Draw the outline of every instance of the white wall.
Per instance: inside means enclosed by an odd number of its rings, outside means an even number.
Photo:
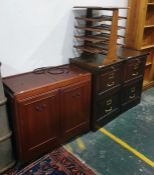
[[[68,59],[71,57],[74,57],[73,46],[74,15],[72,7],[77,5],[81,5],[108,6],[114,6],[127,7],[127,0],[105,0],[107,1],[99,0],[0,0],[0,62],[2,62],[2,77],[7,76],[19,73],[30,71],[37,67],[48,66],[53,66],[68,63]],[[122,10],[121,13],[125,13]]]

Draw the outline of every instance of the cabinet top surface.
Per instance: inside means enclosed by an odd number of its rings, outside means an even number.
[[[4,78],[3,77],[3,82],[5,86],[6,87],[14,94],[18,94],[44,87],[54,85],[55,88],[59,88],[58,87],[67,85],[70,82],[78,78],[80,78],[84,76],[90,75],[90,73],[84,70],[72,65],[61,65],[63,66],[59,66],[49,69],[41,69],[40,71],[24,73],[25,74],[20,74]]]
[[[87,68],[87,66],[91,69],[101,69],[107,66],[108,66],[122,62],[126,60],[130,60],[129,59],[142,57],[148,54],[146,52],[142,52],[130,49],[122,48],[118,48],[117,52],[117,56],[118,58],[114,60],[107,59],[105,55],[97,54],[89,56],[91,55],[85,55],[78,58],[75,58],[71,59],[71,62],[75,62],[77,61],[80,65],[80,63],[84,65],[85,64]]]

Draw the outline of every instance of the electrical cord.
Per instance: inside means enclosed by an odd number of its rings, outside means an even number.
[[[38,74],[43,74],[47,73],[52,74],[58,74],[69,73],[69,69],[65,67],[55,67],[49,66],[51,67],[43,67],[37,68],[33,70],[33,73]]]

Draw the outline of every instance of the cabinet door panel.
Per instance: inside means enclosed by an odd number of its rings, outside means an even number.
[[[58,144],[59,130],[59,113],[58,104],[59,98],[57,92],[57,91],[53,92],[50,92],[50,93],[27,99],[19,103],[19,109],[21,125],[21,140],[23,151],[23,156],[27,158],[25,159],[30,159],[31,155],[33,157],[39,153],[44,152],[50,149]]]
[[[60,95],[61,103],[61,122],[62,134],[63,140],[67,140],[67,139],[76,135],[84,131],[89,129],[90,108],[90,84],[89,82],[87,83],[81,83],[71,86],[66,87],[68,88],[63,88],[61,91],[61,97]]]

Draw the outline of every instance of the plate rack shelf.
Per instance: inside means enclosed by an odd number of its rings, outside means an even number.
[[[84,34],[80,35],[82,34],[74,35],[74,36],[76,40],[81,40],[82,44],[78,45],[74,45],[74,48],[81,50],[83,54],[101,54],[106,55],[107,60],[108,59],[113,60],[117,59],[117,53],[116,55],[117,50],[117,46],[122,45],[124,45],[117,42],[117,40],[121,38],[124,38],[124,36],[120,35],[118,31],[121,30],[125,30],[125,26],[120,26],[118,23],[119,20],[126,20],[127,18],[128,17],[119,16],[119,9],[124,9],[126,8],[110,7],[98,7],[92,6],[94,7],[82,6],[76,6],[73,8],[77,9],[86,10],[86,15],[84,16],[76,16],[75,19],[80,21],[84,21],[84,25],[77,25],[75,26],[76,30],[80,30],[84,31]],[[110,15],[108,13],[109,11]]]

